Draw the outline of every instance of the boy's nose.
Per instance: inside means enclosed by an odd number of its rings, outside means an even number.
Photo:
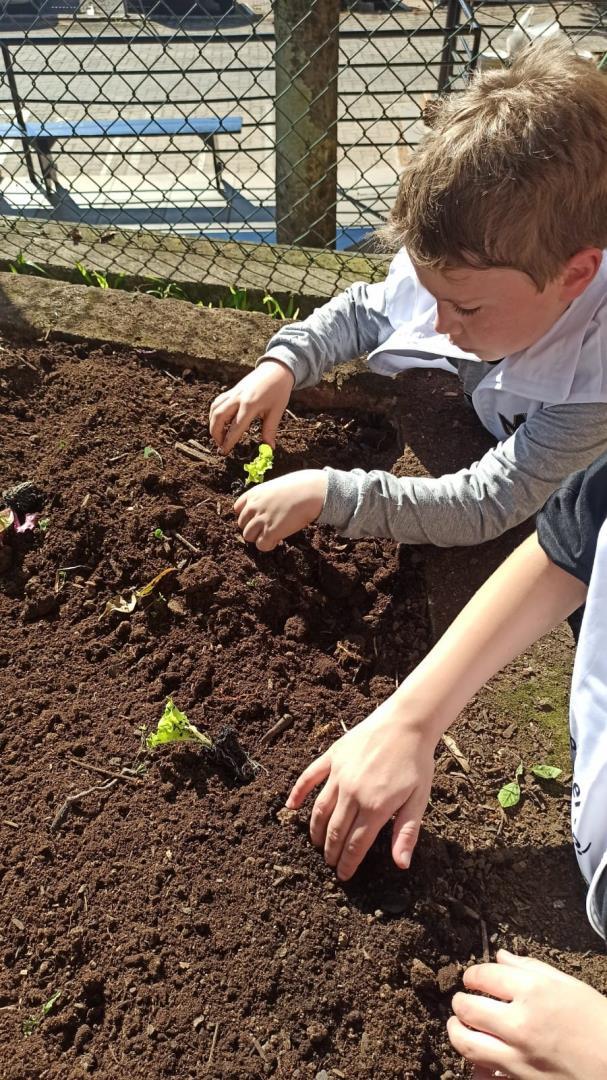
[[[437,310],[434,324],[435,332],[447,335],[456,335],[461,329],[461,321],[455,312],[446,305],[437,302]]]

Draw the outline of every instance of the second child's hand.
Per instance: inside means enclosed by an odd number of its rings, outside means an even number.
[[[335,743],[303,772],[293,787],[286,804],[289,809],[298,809],[312,790],[326,780],[325,786],[316,799],[310,821],[311,842],[323,849],[326,862],[335,868],[338,878],[346,881],[354,874],[384,824],[394,816],[392,835],[392,854],[396,865],[403,869],[408,868],[417,841],[422,818],[429,798],[434,771],[435,740],[424,726],[403,719],[403,710],[389,699],[372,714]]]

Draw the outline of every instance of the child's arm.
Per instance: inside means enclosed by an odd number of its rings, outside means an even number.
[[[475,595],[434,648],[392,696],[359,725],[351,730],[305,770],[291,791],[287,805],[297,809],[315,786],[327,780],[312,810],[310,829],[313,842],[324,849],[327,862],[336,867],[339,878],[348,879],[355,871],[382,826],[395,814],[392,849],[396,865],[408,867],[432,782],[434,749],[442,733],[452,724],[460,710],[484,682],[544,633],[554,627],[583,602],[587,586],[575,577],[554,565],[542,550],[535,535],[520,546]]]
[[[246,539],[255,540],[260,550],[270,550],[294,531],[314,521],[335,527],[341,534],[354,538],[369,536],[386,537],[402,543],[431,543],[438,546],[466,546],[490,540],[533,515],[569,474],[587,466],[607,448],[607,403],[559,405],[536,412],[515,434],[486,453],[481,460],[469,468],[437,478],[398,477],[383,471],[364,472],[358,469],[346,472],[330,468],[290,474],[242,497],[236,505],[240,527],[247,526]],[[315,517],[306,516],[308,507],[316,508]]]
[[[256,418],[262,419],[262,440],[274,446],[277,429],[293,389],[314,385],[320,381],[324,374],[340,363],[356,358],[373,349],[391,334],[393,329],[385,313],[385,282],[370,284],[359,282],[352,285],[343,293],[316,310],[304,321],[284,325],[272,338],[257,367],[229,390],[219,395],[212,403],[209,418],[211,436],[224,453],[229,453]]]

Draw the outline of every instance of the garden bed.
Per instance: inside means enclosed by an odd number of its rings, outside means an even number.
[[[384,834],[351,884],[340,885],[307,839],[307,814],[282,815],[283,800],[301,768],[388,695],[430,645],[423,552],[373,540],[347,541],[328,530],[312,529],[265,555],[241,541],[232,515],[233,492],[255,450],[250,440],[228,462],[214,453],[205,428],[208,405],[221,386],[193,372],[169,368],[152,354],[90,344],[5,342],[0,357],[0,393],[9,406],[3,424],[2,489],[28,478],[46,492],[45,527],[14,536],[0,557],[0,642],[3,865],[1,891],[0,1075],[16,1080],[285,1077],[355,1078],[460,1077],[467,1075],[444,1035],[449,1003],[465,965],[502,945],[543,956],[607,990],[607,965],[583,916],[583,893],[570,846],[567,787],[528,781],[526,798],[504,819],[495,794],[521,761],[552,760],[553,743],[539,712],[532,723],[514,723],[495,689],[480,696],[453,733],[466,763],[441,747],[433,797],[410,872],[395,871]],[[295,404],[282,433],[274,474],[305,466],[403,468],[396,431],[378,414],[313,413]],[[141,751],[141,727],[155,728],[168,696],[213,738],[228,725],[261,768],[253,781],[239,785],[223,768],[187,746]],[[172,571],[129,612],[105,612],[108,600],[142,587],[170,566]],[[522,661],[510,676],[510,687],[541,686],[542,671]],[[438,379],[437,402],[452,392]],[[175,447],[198,449],[198,459]]]

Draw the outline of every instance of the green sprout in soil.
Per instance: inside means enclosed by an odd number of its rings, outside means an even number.
[[[50,525],[50,517],[42,517],[38,522],[38,529],[42,532],[46,532]]]
[[[32,1035],[39,1025],[52,1010],[57,1001],[61,995],[61,990],[57,990],[42,1006],[38,1015],[32,1015],[24,1020],[22,1027],[23,1033],[26,1037]]]
[[[163,466],[163,459],[159,452],[153,447],[148,445],[143,448],[143,456],[144,460],[148,460],[151,458],[158,460],[162,468]]]
[[[162,541],[166,539],[166,535],[163,530],[159,526],[153,530],[152,535],[154,539]]]
[[[201,732],[195,725],[190,722],[185,714],[178,709],[170,697],[167,702],[162,716],[158,723],[156,732],[150,733],[145,740],[146,748],[154,749],[163,744],[177,742],[199,742],[208,750],[213,750],[214,746],[213,740],[205,733]]]
[[[504,809],[509,809],[517,805],[521,798],[521,787],[519,781],[523,774],[524,770],[524,765],[520,763],[516,771],[514,780],[504,785],[499,791],[497,797],[500,804]],[[535,777],[545,780],[554,780],[561,776],[562,770],[556,766],[541,764],[537,764],[530,767],[529,770]]]
[[[273,452],[272,448],[269,444],[263,443],[259,447],[257,456],[252,462],[248,463],[243,466],[244,470],[249,476],[244,485],[257,484],[262,482],[266,472],[272,469],[273,465]]]

